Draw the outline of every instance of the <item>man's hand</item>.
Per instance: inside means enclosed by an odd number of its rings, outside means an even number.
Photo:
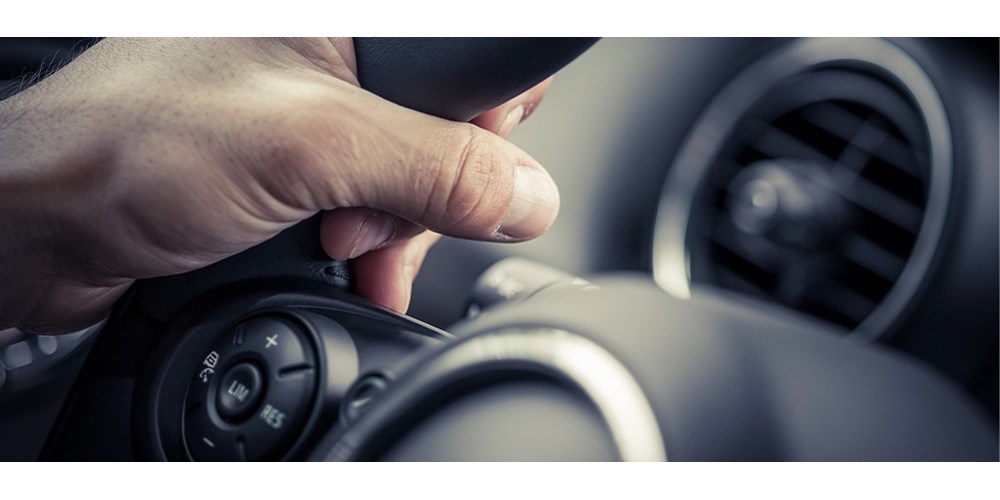
[[[110,40],[103,41],[42,82],[0,104],[0,315],[0,328],[15,326],[36,332],[67,331],[98,321],[135,279],[175,274],[203,267],[261,242],[318,211],[326,211],[318,237],[331,258],[354,259],[357,292],[385,306],[405,311],[412,280],[436,234],[493,241],[520,241],[540,235],[554,221],[560,200],[552,179],[534,159],[502,138],[540,102],[548,81],[476,119],[474,125],[449,122],[397,106],[357,87],[351,39],[170,39]]]

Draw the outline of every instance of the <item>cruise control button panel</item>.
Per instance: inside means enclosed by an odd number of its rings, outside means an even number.
[[[392,379],[395,367],[404,363],[410,353],[439,344],[451,337],[443,332],[349,296],[320,298],[269,294],[265,289],[219,308],[196,304],[167,324],[137,380],[133,410],[134,457],[143,460],[245,461],[301,460],[309,457],[318,440],[363,414],[366,406]],[[380,376],[351,395],[351,412],[344,409],[345,398],[362,374]]]
[[[238,324],[218,338],[204,355],[191,377],[184,406],[184,440],[191,459],[198,460],[278,460],[291,445],[310,413],[316,394],[318,360],[305,327],[292,318],[275,313],[253,317]]]

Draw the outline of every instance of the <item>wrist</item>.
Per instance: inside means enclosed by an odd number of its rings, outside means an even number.
[[[0,103],[0,284],[0,328],[33,324],[58,287],[79,278],[73,275],[83,267],[75,268],[73,255],[87,245],[82,237],[85,225],[94,223],[82,219],[88,212],[88,185],[93,185],[93,169],[80,159],[95,156],[85,147],[79,147],[83,139],[49,124],[62,124],[66,120],[46,120],[45,116],[57,116],[43,106],[31,106],[31,98],[23,99],[20,94]],[[52,138],[60,136],[65,140],[53,142]]]
[[[0,176],[0,281],[4,284],[0,294],[0,328],[19,326],[44,296],[44,276],[50,275],[54,262],[54,230],[51,216],[45,215],[31,189],[25,190],[23,184],[9,174],[6,164]],[[0,139],[0,149],[4,141]]]

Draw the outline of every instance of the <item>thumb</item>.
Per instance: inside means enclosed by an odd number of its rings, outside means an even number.
[[[473,125],[447,121],[395,105],[359,89],[346,110],[343,101],[337,113],[323,113],[330,120],[323,129],[334,132],[335,140],[322,141],[325,151],[313,156],[313,174],[319,176],[312,187],[326,186],[328,203],[313,208],[322,209],[361,206],[381,210],[438,233],[463,238],[499,241],[520,241],[540,235],[554,222],[559,206],[559,195],[554,181],[541,165],[529,155],[501,137]]]

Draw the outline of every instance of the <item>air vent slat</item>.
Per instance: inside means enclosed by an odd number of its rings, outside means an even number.
[[[870,160],[861,175],[870,181],[889,190],[915,207],[921,207],[925,197],[923,181],[919,178],[910,175],[886,162],[880,157],[874,156]]]
[[[921,210],[878,185],[862,177],[852,176],[851,187],[838,189],[838,194],[858,206],[866,209],[875,215],[913,234],[918,232],[923,215]]]
[[[858,316],[853,314],[849,311],[844,309],[843,304],[838,303],[832,306],[823,301],[807,301],[806,303],[799,305],[795,308],[813,316],[817,316],[841,325],[849,327],[863,320],[864,316]]]
[[[798,158],[814,161],[833,170],[834,177],[839,181],[836,190],[838,194],[855,204],[864,208],[911,233],[917,233],[922,216],[921,210],[887,190],[858,175],[856,171],[832,159],[795,137],[778,128],[770,127],[756,140],[755,148],[773,158]]]
[[[873,213],[866,210],[858,209],[856,216],[854,228],[855,233],[877,244],[884,249],[903,258],[907,257],[916,239],[916,234],[909,232],[902,228],[889,222]]]
[[[716,271],[718,280],[729,285],[733,288],[743,292],[762,297],[769,297],[771,292],[763,288],[757,279],[748,278],[736,271],[729,268],[718,268]]]
[[[888,134],[885,140],[872,154],[901,172],[918,180],[924,178],[920,166],[923,161],[920,154],[914,151],[896,138]]]
[[[816,127],[824,129],[846,141],[850,141],[865,120],[845,110],[834,102],[825,102],[802,109],[801,116]]]
[[[714,232],[709,236],[712,242],[724,248],[733,254],[739,256],[748,263],[763,271],[771,273],[778,270],[781,265],[781,261],[773,258],[766,258],[767,255],[776,255],[772,250],[775,247],[770,242],[758,240],[752,241],[750,247],[739,241],[735,238],[735,229],[731,229],[722,231]]]
[[[851,289],[834,282],[827,282],[824,286],[816,287],[813,291],[812,297],[818,299],[819,303],[831,309],[856,322],[860,321],[872,311],[877,303]]]
[[[821,165],[829,164],[833,159],[829,156],[782,130],[775,127],[769,127],[754,141],[754,148],[772,158],[795,158],[813,161]]]
[[[864,149],[867,153],[879,159],[903,173],[918,179],[922,176],[913,157],[914,153],[912,149],[887,130],[882,129],[882,126],[848,111],[838,104],[831,102],[826,102],[804,108],[801,112],[803,118],[815,126],[835,135],[845,141],[851,142],[852,146]],[[854,140],[856,135],[864,123],[883,130],[883,134],[877,144],[871,145]]]
[[[890,282],[900,275],[905,265],[905,260],[868,239],[859,235],[845,238],[841,246],[841,254],[848,259]]]
[[[881,144],[885,142],[887,136],[886,132],[875,124],[872,120],[868,120],[861,125],[854,137],[852,137],[840,158],[836,161],[847,166],[856,172],[861,172],[874,155],[872,151],[877,150]],[[848,163],[846,155],[850,155],[852,163]]]
[[[812,122],[797,114],[787,114],[779,119],[772,122],[771,126],[783,132],[785,140],[797,140],[806,146],[820,153],[824,158],[837,158],[849,144],[849,138],[845,139],[838,134],[832,132],[823,127]],[[807,137],[809,140],[800,140]]]
[[[726,259],[726,265],[715,268],[714,272],[723,274],[714,278],[717,279],[724,278],[724,273],[729,272],[740,276],[742,280],[754,283],[753,289],[763,292],[763,296],[770,296],[778,282],[778,277],[772,273],[762,268],[747,258],[742,254],[714,240],[711,244],[713,251]],[[751,290],[741,290],[746,292]]]

